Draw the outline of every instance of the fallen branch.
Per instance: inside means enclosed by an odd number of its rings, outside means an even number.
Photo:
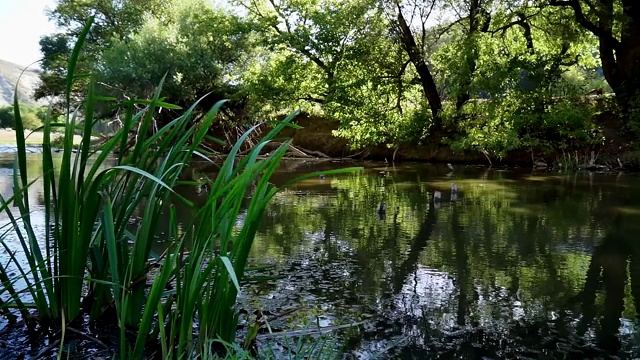
[[[358,156],[366,152],[368,150],[364,149],[360,151],[351,155],[346,156],[343,158],[353,158]]]
[[[286,331],[275,333],[271,333],[261,334],[257,336],[257,339],[278,338],[291,337],[298,336],[317,335],[325,333],[332,332],[343,329],[348,328],[357,327],[361,325],[365,324],[366,321],[363,321],[355,323],[323,327],[319,327],[316,329],[304,329],[300,330]]]
[[[331,157],[327,155],[322,152],[313,150],[310,150],[300,147],[295,148],[300,151],[302,151],[307,154],[310,155],[321,158],[325,158],[330,159]],[[292,147],[294,146],[289,146]]]
[[[288,152],[292,153],[300,157],[307,158],[312,158],[312,156],[293,146],[294,145],[289,145],[288,150]]]
[[[486,149],[482,149],[481,153],[482,152],[484,154],[488,161],[491,167],[492,166],[493,166],[491,159],[490,159],[488,151]]]

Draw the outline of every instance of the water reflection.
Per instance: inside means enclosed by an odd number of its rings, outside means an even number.
[[[365,173],[309,179],[277,195],[266,212],[251,254],[253,265],[266,263],[274,266],[248,274],[254,279],[246,284],[242,300],[247,307],[262,307],[274,316],[270,324],[274,330],[303,326],[307,321],[326,326],[365,321],[360,327],[343,334],[353,355],[365,358],[377,354],[407,358],[500,358],[522,356],[533,358],[586,358],[614,354],[625,359],[639,356],[635,329],[640,309],[640,245],[635,238],[640,228],[640,186],[637,175],[572,174],[563,175],[457,167],[453,173],[443,166],[409,164],[387,169],[367,163]],[[300,174],[355,164],[290,162],[285,164],[272,180],[279,185]],[[205,203],[205,196],[188,185],[177,190],[199,205]],[[193,176],[214,175],[217,168],[196,163]],[[190,209],[177,204],[178,217],[187,221],[193,217]],[[0,170],[0,185],[10,181],[5,170]],[[387,206],[383,215],[378,209],[381,202]],[[290,311],[286,318],[276,318],[277,314]],[[157,229],[159,239],[168,229]],[[7,161],[1,167],[13,167]],[[8,188],[2,185],[3,197]]]
[[[374,353],[381,348],[408,357],[445,357],[463,353],[472,358],[481,356],[500,357],[527,353],[532,357],[539,352],[551,358],[565,355],[581,358],[615,353],[624,358],[637,354],[635,336],[636,310],[640,300],[640,285],[636,283],[640,269],[635,237],[639,230],[640,190],[636,175],[575,175],[567,176],[467,169],[448,176],[446,169],[432,166],[408,166],[389,171],[384,179],[380,179],[374,167],[363,174],[332,178],[329,185],[312,180],[280,195],[269,209],[252,254],[255,258],[312,259],[313,266],[292,267],[286,270],[331,279],[327,285],[332,291],[311,287],[302,279],[287,279],[287,284],[299,291],[312,294],[316,304],[307,304],[310,315],[317,303],[328,309],[332,324],[353,322],[353,307],[364,313],[374,313],[380,324],[358,335],[357,353]],[[374,209],[383,200],[387,205],[387,216],[381,220]],[[327,268],[340,268],[340,264],[348,264],[342,273],[325,274]],[[264,296],[285,291],[277,282]],[[452,198],[450,188],[453,181],[460,190]],[[345,302],[347,296],[355,300]]]

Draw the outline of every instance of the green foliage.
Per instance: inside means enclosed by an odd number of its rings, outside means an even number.
[[[595,106],[582,96],[598,85],[603,85],[603,79],[595,77],[593,68],[599,64],[594,55],[595,43],[577,25],[561,21],[568,15],[565,8],[509,8],[500,3],[486,31],[465,35],[464,28],[454,27],[447,34],[455,39],[462,37],[463,41],[447,41],[433,56],[436,66],[441,68],[448,95],[455,98],[468,91],[472,100],[461,109],[454,108],[452,104],[445,105],[445,115],[457,132],[448,142],[457,151],[476,150],[502,157],[515,150],[528,150],[546,152],[602,145],[600,129],[594,123]]]
[[[479,101],[465,106],[465,115],[458,123],[460,136],[449,142],[453,149],[460,151],[467,150],[486,151],[499,157],[503,157],[513,150],[533,150],[547,153],[555,151],[581,149],[601,145],[604,141],[600,128],[593,122],[597,105],[581,98],[562,98],[552,99],[542,94],[520,94],[513,92],[503,98],[490,101]]]
[[[251,50],[251,44],[247,26],[237,17],[223,10],[214,9],[203,1],[194,0],[177,2],[162,20],[149,17],[134,34],[123,40],[116,40],[111,47],[105,50],[98,66],[98,79],[108,85],[107,91],[119,96],[149,96],[158,82],[166,75],[164,93],[168,101],[182,105],[187,105],[195,98],[199,98],[211,93],[206,100],[206,104],[212,104],[219,100],[227,98],[238,99],[237,83]]]
[[[50,20],[56,23],[59,32],[41,37],[40,45],[43,58],[41,66],[43,72],[41,76],[41,83],[36,90],[35,95],[36,99],[54,96],[54,104],[58,111],[66,105],[60,98],[65,92],[67,68],[70,59],[72,46],[77,40],[86,22],[92,15],[96,21],[85,43],[85,49],[77,60],[76,67],[79,73],[88,73],[93,71],[104,50],[113,46],[114,41],[127,39],[135,31],[141,27],[147,17],[161,18],[170,6],[166,6],[164,1],[156,0],[137,0],[133,1],[103,0],[76,1],[72,0],[56,0],[55,7],[48,13]],[[71,96],[76,102],[80,102],[83,91],[87,85],[86,79],[78,79],[73,85]]]
[[[419,144],[427,134],[425,124],[430,124],[432,117],[427,105],[407,111],[403,114],[398,113],[396,109],[390,108],[388,102],[383,100],[374,102],[375,98],[370,101],[363,101],[362,106],[353,108],[345,106],[332,106],[334,116],[342,120],[342,127],[334,132],[336,136],[347,138],[350,142],[350,146],[355,149],[373,145],[383,144],[390,147],[402,144]]]
[[[444,117],[458,135],[453,145],[456,150],[488,149],[502,155],[519,148],[539,147],[545,151],[554,146],[562,147],[592,143],[594,126],[589,116],[593,109],[572,112],[572,106],[580,101],[575,97],[603,84],[603,78],[594,77],[592,69],[597,66],[594,39],[585,35],[585,31],[575,24],[563,22],[570,14],[567,9],[551,7],[542,9],[497,2],[490,17],[480,11],[464,17],[471,5],[465,2],[453,1],[437,5],[463,15],[457,21],[423,29],[416,28],[419,45],[427,49],[438,84],[443,90],[441,96],[446,99]],[[270,106],[264,111],[271,112],[291,104],[316,102],[307,109],[340,120],[342,125],[335,135],[347,138],[353,148],[379,144],[396,145],[400,143],[417,144],[427,137],[432,120],[414,71],[406,62],[406,55],[392,32],[395,24],[384,11],[377,16],[373,2],[359,2],[338,7],[330,1],[312,2],[265,2],[242,3],[253,20],[263,27],[258,30],[272,53],[265,59],[257,59],[244,79],[251,94]],[[357,13],[356,9],[367,9],[366,26],[356,22],[354,31],[345,33],[341,25],[349,15]],[[492,104],[467,103],[466,99],[491,99]],[[415,3],[414,16],[423,16],[419,9],[428,5]],[[377,36],[358,35],[362,26]],[[559,134],[551,130],[556,127],[568,129]],[[560,101],[554,100],[556,96],[569,97]],[[297,84],[286,89],[282,84]],[[539,114],[530,113],[537,107]],[[320,34],[311,39],[308,34]],[[581,118],[584,124],[574,123]],[[569,116],[564,123],[561,117]]]
[[[389,33],[389,22],[375,2],[363,0],[347,2],[326,0],[326,1],[238,2],[249,11],[249,18],[254,21],[257,31],[269,53],[257,58],[243,78],[252,99],[266,106],[257,110],[267,114],[294,105],[301,105],[308,111],[314,111],[328,117],[339,119],[343,126],[336,134],[349,139],[353,147],[383,143],[395,144],[405,139],[400,133],[411,116],[403,116],[403,107],[421,111],[421,106],[415,108],[412,102],[420,101],[410,94],[406,95],[403,90],[409,76],[405,77],[402,52]]]
[[[443,120],[451,133],[444,136],[457,151],[484,149],[500,156],[517,149],[532,148],[542,151],[599,144],[597,130],[590,116],[591,106],[576,111],[572,107],[583,103],[578,98],[597,88],[613,90],[603,78],[597,38],[574,19],[573,8],[530,2],[438,0],[430,1],[403,0],[399,2],[366,0],[344,2],[335,0],[233,1],[230,6],[212,5],[202,0],[140,1],[88,1],[80,3],[60,0],[50,16],[61,26],[61,32],[42,39],[44,79],[39,96],[62,94],[70,43],[77,37],[79,20],[94,12],[101,15],[87,42],[87,50],[77,61],[79,72],[95,72],[100,92],[122,99],[151,96],[157,83],[166,75],[163,91],[167,101],[185,107],[201,96],[199,114],[221,99],[231,99],[221,116],[235,126],[250,118],[279,119],[285,110],[296,106],[315,115],[339,120],[341,125],[334,135],[347,139],[351,147],[420,145]],[[418,51],[432,74],[443,111],[434,119],[425,94],[425,81],[410,56],[411,51]],[[410,51],[401,28],[398,15],[407,18],[416,48]],[[171,120],[177,113],[164,110],[157,120],[161,126]],[[100,108],[108,118],[123,116],[113,108]],[[86,79],[77,79],[72,94],[86,87]],[[452,17],[437,17],[438,13],[450,13]],[[632,105],[625,112],[633,119]],[[596,14],[589,12],[588,19],[596,19]]]
[[[13,108],[8,106],[0,108],[0,126],[4,128],[10,127],[11,128],[15,124],[15,120],[13,114]]]
[[[602,70],[607,81],[616,95],[616,99],[622,113],[622,117],[628,119],[634,116],[638,89],[640,89],[640,70],[636,65],[640,60],[640,33],[636,30],[640,23],[640,9],[636,2],[627,2],[623,0],[588,0],[558,1],[554,0],[547,2],[538,2],[537,6],[548,7],[558,7],[574,18],[574,26],[583,31],[588,31],[598,42],[598,49],[597,53],[602,62]],[[624,56],[619,55],[624,52]]]
[[[50,96],[59,96],[65,93],[65,83],[66,66],[69,60],[71,37],[65,34],[52,34],[47,36],[42,37],[40,41],[40,46],[43,57],[41,65],[43,71],[40,77],[42,83],[36,89],[34,95],[36,99],[41,99]],[[62,107],[61,103],[59,106]]]
[[[37,108],[21,105],[20,108],[22,122],[25,129],[33,130],[42,126],[45,116],[44,109],[40,108]],[[14,106],[7,106],[5,107],[0,107],[0,127],[7,128],[15,128],[16,124],[14,113]]]

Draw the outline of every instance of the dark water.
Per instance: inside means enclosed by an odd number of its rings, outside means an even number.
[[[367,163],[363,173],[308,180],[278,195],[268,209],[252,251],[253,262],[275,264],[273,269],[249,274],[281,276],[277,280],[252,282],[245,288],[244,305],[262,308],[273,316],[296,309],[292,320],[274,320],[272,326],[286,331],[296,326],[309,329],[356,323],[360,326],[335,334],[347,339],[350,353],[362,357],[377,355],[405,358],[598,358],[613,355],[623,358],[640,358],[640,337],[637,333],[640,286],[640,176],[629,174],[566,174],[458,166],[453,172],[441,165],[402,165],[391,168]],[[306,172],[354,165],[331,163],[288,163],[273,181],[278,184]],[[381,215],[376,209],[384,201],[387,211]],[[457,184],[459,191],[452,196],[451,183]],[[434,199],[435,191],[440,192],[440,200]]]
[[[365,172],[308,180],[278,195],[268,209],[251,253],[253,265],[270,265],[264,269],[249,272],[242,294],[242,306],[250,313],[261,308],[273,331],[332,329],[349,323],[358,325],[328,333],[345,344],[348,357],[369,358],[530,358],[640,358],[638,314],[640,303],[640,176],[631,174],[570,174],[461,167],[452,172],[445,166],[404,164],[394,167],[365,163]],[[273,180],[277,185],[305,172],[363,164],[329,162],[321,163],[287,162]],[[206,199],[187,186],[179,191],[198,202]],[[0,168],[0,190],[5,197],[10,180]],[[188,219],[190,211],[178,208],[178,216]],[[376,210],[381,202],[387,204],[384,215]],[[452,182],[458,185],[457,195],[449,191]],[[200,169],[213,176],[214,169]],[[436,191],[440,192],[440,201],[433,199]]]

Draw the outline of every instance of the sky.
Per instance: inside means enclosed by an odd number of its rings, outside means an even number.
[[[49,21],[45,14],[45,8],[53,8],[55,0],[0,0],[0,59],[26,66],[37,60],[41,57],[39,46],[40,36],[52,33],[55,29],[55,25]]]

